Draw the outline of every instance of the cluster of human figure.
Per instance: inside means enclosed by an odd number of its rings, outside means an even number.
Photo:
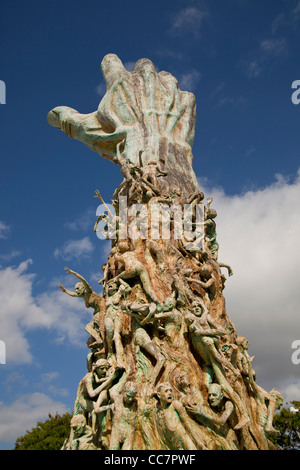
[[[106,208],[106,213],[98,214],[93,231],[113,241],[100,284],[104,290],[100,296],[82,276],[67,267],[67,272],[78,279],[74,291],[59,287],[65,294],[85,300],[85,307],[93,309],[93,318],[85,327],[88,337],[87,373],[79,383],[71,425],[70,438],[64,443],[64,449],[77,450],[109,449],[113,450],[144,449],[196,450],[233,449],[269,449],[268,432],[275,432],[272,422],[275,411],[282,403],[282,396],[275,389],[268,393],[257,384],[246,338],[239,336],[226,314],[223,292],[226,279],[221,269],[226,268],[230,277],[233,273],[230,266],[219,261],[215,218],[218,212],[211,207],[212,197],[203,205],[204,195],[200,190],[191,161],[196,119],[196,103],[194,94],[180,90],[176,78],[166,71],[157,72],[153,63],[143,57],[129,73],[115,54],[107,54],[100,65],[107,88],[96,112],[82,114],[71,108],[60,105],[48,113],[48,123],[81,141],[98,154],[119,166],[124,179],[114,193],[111,211],[97,190],[96,196]],[[149,227],[143,237],[137,223],[137,206],[143,205],[152,210],[157,205],[158,209],[139,214],[139,224],[150,214],[163,231],[164,225],[159,219],[159,208],[166,205],[170,209],[178,204],[181,209],[188,205],[190,218],[180,216],[186,227],[183,234],[175,234],[175,220],[170,217],[170,238],[152,236]],[[121,196],[127,198],[128,218],[123,234]]]
[[[115,243],[107,263],[103,268],[103,294],[97,294],[82,276],[68,268],[64,269],[78,279],[73,292],[60,285],[60,289],[68,295],[84,299],[85,307],[93,309],[93,319],[84,327],[89,336],[87,343],[90,350],[87,356],[87,373],[79,383],[73,414],[70,437],[63,446],[66,450],[95,449],[121,450],[151,448],[155,449],[190,450],[239,449],[243,448],[266,449],[272,446],[267,437],[267,432],[275,432],[272,423],[275,410],[282,405],[282,395],[273,389],[269,394],[257,385],[246,338],[237,335],[232,324],[220,317],[216,318],[217,305],[225,282],[216,258],[203,253],[187,258],[175,247],[168,242],[152,247],[153,260],[160,262],[160,289],[156,289],[143,251],[123,240]],[[242,399],[246,392],[250,397],[248,404]],[[173,263],[171,268],[167,261],[168,254]],[[165,288],[169,289],[167,295],[162,298]]]

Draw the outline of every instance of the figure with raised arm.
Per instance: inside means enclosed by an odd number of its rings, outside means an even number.
[[[114,279],[108,282],[105,288],[106,294],[105,298],[106,306],[106,312],[104,324],[105,326],[105,334],[107,346],[107,352],[108,358],[115,357],[117,367],[125,369],[126,368],[125,363],[126,363],[121,335],[122,335],[122,314],[120,306],[122,301],[131,290],[130,286],[126,282],[121,279],[117,281]]]
[[[135,431],[137,420],[137,403],[136,399],[137,393],[137,387],[135,383],[130,381],[125,383],[124,389],[120,391],[120,384],[114,387],[110,391],[110,398],[112,402],[111,404],[102,406],[97,408],[97,413],[100,413],[109,409],[111,409],[113,417],[112,418],[112,427],[109,450],[132,450],[135,435]]]
[[[145,267],[142,262],[141,263],[137,257],[137,254],[133,251],[129,251],[128,243],[124,242],[119,243],[119,253],[116,253],[115,258],[116,262],[123,266],[122,271],[113,279],[116,281],[120,279],[126,280],[127,279],[139,278],[141,282],[143,289],[150,299],[155,303],[159,303],[159,300],[157,296],[152,287],[150,278],[148,273]]]
[[[174,399],[174,392],[172,386],[167,382],[158,385],[156,389],[156,394],[159,401],[159,405],[157,408],[157,425],[169,450],[206,450],[207,448],[197,433],[182,403]]]
[[[238,450],[238,443],[236,434],[232,429],[236,423],[235,408],[231,400],[225,399],[222,388],[219,384],[212,383],[208,387],[208,400],[211,408],[211,412],[206,411],[201,404],[191,401],[186,403],[185,406],[188,412],[199,422],[205,426],[212,426],[216,433],[220,435],[223,439],[220,439],[219,445],[226,450]]]
[[[93,320],[87,325],[86,325],[85,329],[94,339],[93,346],[99,346],[99,348],[103,347],[104,343],[104,330],[103,321],[105,313],[105,303],[104,299],[100,295],[93,291],[92,287],[89,284],[82,276],[69,268],[64,267],[68,274],[72,274],[80,280],[75,286],[74,291],[66,290],[63,285],[59,284],[60,290],[65,293],[72,297],[76,297],[83,298],[86,308],[91,308],[94,310],[93,315]]]

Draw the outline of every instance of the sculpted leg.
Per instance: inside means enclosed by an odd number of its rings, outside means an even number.
[[[108,353],[108,358],[110,358],[113,354],[113,349],[114,329],[114,325],[113,321],[109,318],[106,318],[104,323],[105,327],[106,338]]]
[[[121,321],[119,317],[118,316],[115,320],[114,330],[113,339],[116,351],[117,365],[120,369],[125,369],[125,363],[124,350],[121,337],[122,325]]]
[[[234,367],[230,362],[230,361],[220,354],[216,347],[213,339],[212,338],[204,337],[202,341],[206,345],[210,352],[213,357],[220,363],[224,366],[230,369],[236,376],[240,375],[238,370],[234,368]]]
[[[139,347],[143,349],[156,359],[156,364],[151,374],[150,382],[153,386],[156,381],[159,374],[164,366],[165,360],[164,356],[160,353],[159,349],[154,345],[146,331],[139,327],[135,334],[135,342]]]
[[[219,383],[223,389],[223,390],[229,397],[235,406],[238,418],[238,423],[235,427],[236,430],[240,429],[250,422],[250,420],[247,412],[239,396],[233,389],[227,380],[224,372],[219,364],[212,358],[212,365],[216,376]]]

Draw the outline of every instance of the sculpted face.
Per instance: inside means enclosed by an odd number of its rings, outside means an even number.
[[[164,309],[165,311],[169,311],[175,308],[175,299],[172,297],[170,297],[166,299],[164,305]]]
[[[205,279],[209,279],[212,275],[213,270],[211,266],[205,263],[202,267],[200,272],[201,276],[205,278]]]
[[[77,415],[72,418],[70,425],[73,430],[74,434],[74,438],[79,437],[84,434],[86,424],[86,420],[85,419],[82,415]]]
[[[163,405],[167,404],[171,404],[173,400],[173,390],[170,384],[166,383],[167,384],[163,384],[159,387],[158,392],[157,394],[160,400]]]
[[[241,346],[244,350],[248,350],[249,346],[249,342],[248,342],[247,338],[243,337],[244,336],[239,336],[237,339],[237,344]]]
[[[186,389],[190,387],[190,383],[187,375],[185,374],[180,374],[177,378],[177,382],[178,386],[182,389]]]
[[[193,302],[192,306],[193,312],[196,316],[200,316],[202,314],[202,310],[201,305],[197,302]]]
[[[108,361],[104,359],[99,359],[101,360],[97,361],[93,368],[93,371],[97,371],[98,376],[100,377],[105,376],[106,373],[110,366],[109,362]]]
[[[135,400],[136,394],[136,390],[132,389],[125,392],[124,395],[123,400],[124,398],[124,403],[129,405],[130,404]]]
[[[78,296],[83,296],[85,293],[85,288],[83,283],[81,282],[80,282],[75,285],[75,292],[76,292]]]
[[[118,246],[119,251],[121,254],[126,252],[129,251],[129,244],[126,242],[120,242]]]
[[[208,392],[208,396],[209,402],[212,407],[218,407],[221,402],[223,398],[223,393],[221,387],[217,384],[213,384],[209,386]]]
[[[107,289],[109,297],[110,296],[114,294],[118,291],[118,284],[114,282],[109,284],[108,283]]]
[[[209,209],[207,215],[208,218],[212,219],[217,217],[217,213],[215,209]]]
[[[129,405],[133,403],[135,399],[137,394],[137,390],[136,385],[132,382],[127,382],[127,384],[126,384],[123,396],[123,402],[127,405]]]

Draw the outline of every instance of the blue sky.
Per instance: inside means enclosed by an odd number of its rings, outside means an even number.
[[[0,220],[0,338],[6,345],[6,364],[0,364],[0,449],[11,448],[16,438],[52,413],[72,410],[78,382],[86,372],[85,358],[87,351],[84,327],[91,315],[80,300],[67,298],[57,288],[59,282],[72,287],[75,281],[64,273],[65,265],[86,276],[96,290],[102,264],[106,261],[109,247],[92,233],[98,203],[93,194],[97,188],[108,202],[122,179],[118,168],[47,124],[46,117],[49,110],[59,105],[71,106],[83,114],[95,111],[105,91],[100,65],[102,59],[108,52],[117,54],[129,70],[138,59],[146,57],[152,60],[158,70],[168,70],[178,79],[181,89],[194,92],[197,103],[197,121],[194,148],[194,169],[206,196],[213,195],[218,214],[217,224],[222,257],[233,266],[235,274],[228,282],[225,292],[228,314],[243,335],[249,338],[259,382],[262,386],[281,390],[287,399],[300,399],[300,365],[291,364],[291,342],[300,338],[298,270],[299,264],[299,195],[300,107],[292,103],[292,82],[300,79],[300,0],[210,0],[202,1],[168,0],[145,3],[133,0],[89,1],[3,1],[0,7],[0,79],[6,83],[6,104],[0,104],[1,205]]]

